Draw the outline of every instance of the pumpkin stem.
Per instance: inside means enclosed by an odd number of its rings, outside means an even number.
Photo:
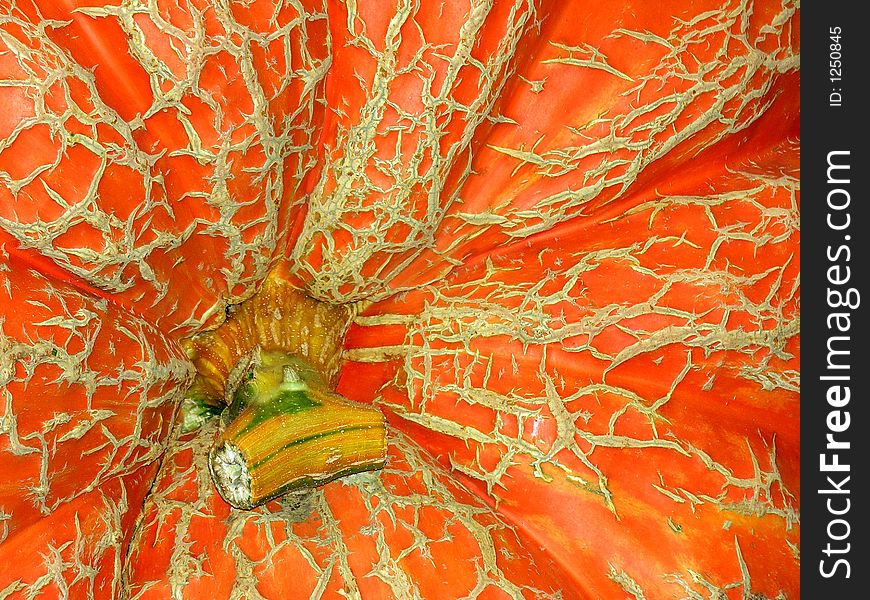
[[[250,374],[237,389],[222,418],[225,425],[208,459],[213,480],[222,498],[237,508],[249,509],[289,492],[312,488],[349,474],[382,468],[385,462],[386,432],[384,417],[380,411],[354,404],[327,389],[319,374],[299,359],[281,352],[262,352]]]
[[[333,391],[339,371],[343,337],[353,313],[348,307],[321,303],[304,295],[289,284],[283,266],[270,273],[259,293],[237,307],[220,327],[185,341],[185,348],[198,373],[183,402],[183,430],[190,431],[215,414],[221,413],[221,432],[210,455],[209,464],[213,480],[221,496],[235,507],[249,509],[291,491],[311,488],[352,473],[380,468],[384,466],[386,453],[385,422],[381,411],[351,403]]]

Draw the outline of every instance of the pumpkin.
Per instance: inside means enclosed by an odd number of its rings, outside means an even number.
[[[0,8],[0,560],[0,596],[95,598],[461,598],[799,598],[799,190],[798,175],[799,5],[789,0],[666,0],[609,5],[581,0],[354,1],[314,0],[8,0]],[[246,511],[230,508],[213,489],[205,462],[217,427],[212,420],[190,434],[172,426],[194,371],[181,340],[216,327],[278,267],[309,297],[353,310],[335,390],[352,401],[378,407],[388,420],[387,465]]]

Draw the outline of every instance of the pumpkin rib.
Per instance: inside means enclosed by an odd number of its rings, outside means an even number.
[[[2,509],[7,516],[5,530],[10,537],[78,497],[102,486],[108,481],[145,468],[161,455],[180,389],[189,380],[190,368],[179,348],[152,327],[105,300],[88,295],[37,272],[13,255],[8,257],[0,271],[0,364],[4,427],[0,440],[8,481],[2,488]],[[63,404],[51,402],[58,393]]]
[[[485,261],[520,253],[530,246],[546,246],[559,247],[563,240],[586,239],[602,224],[612,222],[657,203],[663,207],[667,206],[667,197],[682,197],[678,190],[671,192],[667,191],[674,188],[699,189],[722,166],[704,160],[704,156],[717,156],[721,150],[714,145],[697,158],[695,162],[709,165],[710,172],[697,167],[681,169],[678,184],[671,183],[651,189],[636,190],[618,202],[612,203],[591,215],[579,215],[550,229],[485,250],[470,254],[443,276],[449,277],[457,270],[472,269]],[[770,146],[762,149],[750,144],[741,144],[736,155],[724,163],[730,169],[740,169],[741,165],[752,170],[757,170],[765,165],[780,168],[783,160],[797,155],[798,144],[794,143],[780,143],[772,141]],[[796,164],[792,171],[798,171]]]
[[[42,255],[168,332],[181,336],[222,318],[225,304],[249,297],[279,254],[292,205],[283,194],[305,176],[306,152],[312,145],[327,50],[317,36],[296,35],[296,29],[308,27],[309,20],[294,21],[289,7],[279,17],[285,35],[251,35],[256,40],[289,50],[310,45],[300,56],[300,72],[292,71],[290,90],[275,105],[250,98],[263,96],[263,86],[250,74],[256,59],[252,44],[238,46],[222,37],[224,24],[230,31],[245,32],[227,16],[199,15],[185,32],[145,7],[80,8],[72,21],[40,19],[42,15],[67,13],[70,7],[48,2],[9,17],[10,35],[3,39],[17,49],[4,67],[16,88],[24,91],[4,117],[3,131],[14,131],[0,164],[5,171],[0,225],[25,251]],[[111,46],[118,56],[128,50],[134,55],[125,59],[147,83],[155,100],[138,116],[127,121],[117,113],[136,108],[136,86],[113,89],[111,69],[102,65],[92,73],[88,68],[100,55],[86,56],[87,44],[78,44],[71,29],[81,25],[104,30],[111,41],[94,42],[95,48]],[[162,60],[175,50],[187,52],[186,70],[177,73]],[[216,78],[222,70],[245,80],[243,85],[221,90],[228,77]],[[183,282],[189,295],[170,293],[170,281]],[[234,108],[249,102],[259,109],[249,116]]]
[[[0,553],[4,566],[14,566],[0,571],[0,592],[11,598],[29,598],[41,596],[93,598],[108,592],[113,597],[121,596],[120,578],[135,522],[157,469],[153,466],[107,480],[99,489],[91,490],[60,506],[50,514],[33,524],[20,535],[13,535],[1,542]]]
[[[118,578],[130,537],[130,529],[151,486],[180,391],[189,379],[189,367],[179,348],[154,328],[107,300],[81,291],[75,285],[36,271],[29,261],[34,257],[14,253],[4,254],[0,269],[0,452],[4,469],[0,490],[0,564],[17,567],[0,569],[0,590],[14,597],[40,593],[83,597],[103,590],[118,591]]]
[[[288,578],[301,596],[343,593],[356,597],[486,597],[487,590],[498,590],[521,597],[556,597],[564,589],[563,598],[574,598],[566,581],[550,560],[538,552],[438,467],[403,434],[391,432],[389,463],[382,475],[360,474],[311,492],[309,496],[271,503],[252,512],[230,510],[217,496],[208,480],[207,458],[213,423],[198,433],[174,440],[138,525],[125,580],[131,595],[143,598],[162,598],[173,593],[188,596],[229,597],[244,590],[270,597],[284,595]],[[177,541],[172,545],[158,544],[154,554],[155,540],[167,537]],[[449,566],[452,575],[445,580],[442,569]],[[234,573],[233,578],[214,577],[219,573]],[[479,555],[468,555],[471,548],[479,548]]]
[[[632,573],[629,536],[652,556],[665,538],[675,545],[658,573],[646,569],[631,578],[645,589],[663,573],[683,573],[674,582],[691,579],[667,559],[696,561],[682,549],[719,518],[721,535],[731,533],[744,541],[738,562],[733,538],[719,538],[707,565],[730,556],[727,570],[737,572],[746,561],[756,578],[776,564],[786,571],[782,582],[795,582],[799,483],[797,427],[781,427],[795,418],[798,402],[797,356],[799,333],[796,287],[799,265],[789,246],[797,233],[796,173],[781,172],[774,154],[766,162],[751,164],[743,172],[724,167],[719,179],[697,179],[703,195],[694,194],[691,182],[617,220],[598,222],[587,237],[604,241],[565,262],[547,238],[454,270],[444,282],[368,307],[349,332],[345,371],[338,390],[360,400],[373,394],[376,403],[410,425],[392,422],[420,441],[447,466],[467,476],[466,482],[521,526],[567,563],[587,554],[581,540],[609,538],[627,564],[616,571]],[[581,513],[553,510],[552,506],[582,505],[599,533],[577,533],[576,543],[565,538],[584,521]],[[619,464],[644,466],[647,489],[625,484]],[[760,532],[763,518],[771,541],[770,550],[747,552],[748,531]],[[373,381],[356,375],[358,370],[383,363],[395,365]],[[643,526],[637,504],[649,504],[661,518]],[[759,251],[736,254],[727,246],[749,239]],[[591,597],[606,597],[606,585],[587,583]],[[696,248],[677,259],[669,249],[681,243]],[[736,410],[745,417],[722,423],[724,415]],[[755,586],[776,586],[777,579],[762,580]],[[587,550],[599,559],[608,552]],[[652,465],[661,464],[660,481]],[[606,564],[592,574],[607,574]],[[614,542],[624,534],[626,546]]]
[[[461,205],[454,203],[440,223],[437,247],[425,252],[405,269],[405,277],[391,284],[399,291],[444,278],[449,269],[475,255],[475,248],[497,248],[551,228],[623,193],[643,171],[665,173],[681,169],[683,160],[694,160],[694,149],[742,130],[746,124],[723,119],[711,107],[697,115],[697,104],[715,101],[748,113],[749,123],[764,117],[767,100],[781,74],[797,68],[794,52],[788,47],[760,51],[742,34],[719,36],[711,32],[709,41],[700,35],[686,44],[745,45],[750,56],[727,59],[715,54],[709,63],[697,66],[697,73],[679,74],[676,49],[667,54],[658,44],[645,43],[660,50],[648,74],[641,72],[631,94],[632,84],[579,61],[592,75],[585,75],[566,57],[537,57],[536,69],[549,71],[561,81],[573,81],[549,93],[546,85],[542,91],[528,91],[515,101],[517,114],[506,114],[513,121],[496,125],[481,143],[471,168],[480,173],[466,180],[454,194],[464,199]],[[600,115],[579,114],[585,105],[572,101],[583,81],[598,73],[621,82],[609,100]],[[655,110],[636,108],[630,99],[663,86],[676,87],[675,98],[683,98],[661,124],[641,122],[640,116]],[[743,60],[761,64],[721,90],[698,73],[723,71],[722,79]],[[714,33],[737,25],[738,17],[725,11],[704,13]],[[687,23],[679,23],[669,32],[661,31],[661,39],[676,40]],[[563,39],[576,34],[573,23],[553,27]],[[626,25],[612,36],[637,41]],[[787,34],[791,28],[788,19],[770,30]],[[558,122],[563,126],[545,136],[545,122]],[[672,137],[661,137],[667,124],[682,131]],[[680,142],[683,156],[672,156]],[[541,75],[528,75],[525,79],[536,80]],[[616,145],[624,140],[626,149]],[[678,83],[682,76],[689,84]],[[659,80],[661,70],[667,78]],[[656,166],[662,160],[668,166]]]
[[[464,155],[478,128],[485,126],[510,66],[516,43],[533,28],[535,8],[525,0],[509,3],[472,1],[465,16],[461,5],[440,8],[452,12],[435,23],[415,21],[415,11],[432,10],[428,3],[402,3],[400,11],[387,22],[371,8],[355,7],[369,12],[332,17],[343,27],[346,20],[361,31],[334,30],[335,64],[327,79],[327,96],[333,106],[359,106],[359,113],[342,111],[326,122],[319,142],[323,152],[320,175],[308,185],[306,223],[298,239],[293,239],[291,259],[299,262],[297,274],[311,295],[324,301],[349,302],[394,293],[384,288],[393,273],[401,269],[428,244],[445,208],[438,203],[443,180],[450,180],[454,164],[465,165]],[[435,34],[449,38],[438,43],[454,52],[446,57],[427,45],[423,28],[435,28]],[[480,87],[469,86],[466,80],[476,74]],[[382,148],[391,148],[395,139],[395,156],[384,155]],[[350,81],[358,77],[364,86],[361,92]],[[502,38],[490,32],[509,32]],[[367,27],[377,32],[367,37]],[[412,70],[421,72],[417,82]]]

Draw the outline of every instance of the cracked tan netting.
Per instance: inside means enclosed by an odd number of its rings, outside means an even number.
[[[0,4],[0,457],[11,476],[0,490],[0,556],[30,556],[17,572],[0,579],[0,593],[153,597],[213,582],[217,597],[275,597],[288,552],[311,593],[360,597],[377,588],[399,597],[436,597],[446,577],[457,594],[597,598],[799,597],[798,415],[799,364],[798,3],[789,1],[535,2],[106,1],[71,13],[65,2],[4,2]],[[211,498],[192,462],[172,473],[167,459],[134,538],[132,528],[166,446],[175,458],[199,442],[167,439],[175,403],[191,374],[176,341],[221,321],[226,305],[251,296],[277,260],[288,258],[298,285],[320,300],[358,304],[338,391],[387,410],[395,429],[396,470],[386,478],[337,483],[312,500],[317,521],[290,525],[277,505],[228,519],[229,528],[210,535],[182,524]],[[365,541],[366,554],[347,551]]]

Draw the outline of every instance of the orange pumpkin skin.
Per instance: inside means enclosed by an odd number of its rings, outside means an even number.
[[[517,534],[480,500],[458,485],[406,436],[393,433],[388,467],[379,474],[359,474],[312,492],[311,497],[292,505],[275,501],[254,511],[233,511],[214,491],[205,461],[215,428],[208,425],[204,431],[176,440],[170,448],[138,526],[125,582],[131,596],[146,598],[209,598],[260,594],[264,597],[284,597],[291,591],[299,597],[340,597],[341,593],[364,598],[412,597],[414,593],[433,598],[474,596],[497,597],[506,592],[529,598],[551,597],[570,582],[541,549],[525,547]]]
[[[118,567],[124,563],[135,520],[155,473],[174,417],[174,403],[192,371],[181,350],[156,328],[106,300],[91,295],[32,269],[26,262],[7,254],[0,272],[0,380],[4,402],[0,443],[4,476],[0,485],[0,505],[4,519],[0,525],[0,589],[12,593],[81,597],[121,594]]]
[[[226,597],[244,589],[279,598],[296,589],[373,597],[528,596],[578,598],[799,597],[799,364],[798,7],[792,3],[645,2],[609,7],[587,2],[274,3],[224,4],[204,0],[179,4],[39,2],[1,8],[0,115],[0,339],[2,345],[0,459],[10,475],[0,488],[0,563],[24,565],[0,576],[0,590],[21,595]],[[251,513],[231,512],[216,499],[192,458],[197,441],[168,439],[173,409],[192,373],[176,341],[221,320],[226,305],[250,296],[274,264],[286,257],[299,286],[321,301],[358,302],[361,312],[348,335],[339,392],[382,407],[397,432],[387,472],[324,487],[314,520],[286,525],[277,503]],[[145,499],[165,447],[170,447],[150,498]]]

